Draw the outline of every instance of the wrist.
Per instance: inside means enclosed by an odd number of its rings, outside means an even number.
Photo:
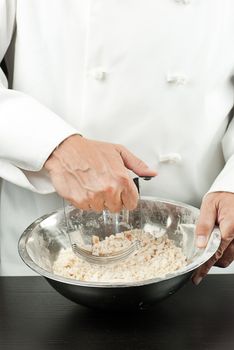
[[[60,148],[60,147],[69,142],[72,142],[78,138],[83,138],[83,136],[82,135],[77,133],[78,134],[75,134],[71,135],[66,138],[56,146],[56,147],[51,153],[45,162],[43,167],[48,171],[50,171],[52,163],[54,164],[58,158],[56,155],[56,154]]]

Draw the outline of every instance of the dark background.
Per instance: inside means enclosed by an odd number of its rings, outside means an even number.
[[[234,275],[229,275],[209,275],[197,288],[190,282],[173,295],[148,310],[140,311],[134,313],[126,311],[122,313],[97,311],[80,306],[66,299],[59,294],[41,277],[0,277],[0,350],[71,350],[75,349],[82,350],[140,350],[234,350]]]

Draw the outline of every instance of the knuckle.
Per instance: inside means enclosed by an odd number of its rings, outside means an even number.
[[[223,250],[227,249],[227,246],[228,248],[231,243],[233,238],[234,237],[226,236],[222,236],[222,242]]]
[[[124,187],[129,187],[130,185],[130,180],[128,176],[124,175],[120,175],[118,178],[118,183]]]
[[[208,207],[212,206],[212,207],[216,206],[216,202],[217,200],[216,195],[213,194],[215,193],[209,193],[209,194],[204,197],[203,196],[202,202],[202,206],[206,206]]]
[[[118,149],[122,150],[126,150],[126,147],[124,145],[120,144],[116,143],[118,144],[115,144]]]
[[[121,153],[126,151],[126,148],[121,144],[114,144],[115,149],[120,155]]]
[[[226,222],[226,223],[221,226],[223,226],[222,229],[222,236],[223,240],[228,241],[229,241],[234,238],[234,222]]]
[[[102,192],[106,193],[110,195],[112,195],[115,191],[116,190],[114,186],[112,185],[107,185],[103,188]]]

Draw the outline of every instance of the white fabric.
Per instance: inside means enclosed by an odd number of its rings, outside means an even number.
[[[61,199],[52,193],[53,188],[43,167],[44,162],[56,146],[69,135],[78,132],[90,138],[122,143],[159,172],[159,176],[142,189],[143,193],[181,201],[199,206],[203,196],[209,189],[213,191],[222,190],[234,192],[234,155],[233,120],[228,127],[230,110],[233,106],[234,32],[233,10],[234,4],[232,0],[181,1],[167,0],[126,0],[0,0],[0,60],[5,57],[9,72],[9,91],[5,75],[0,74],[0,175],[2,179],[0,201],[1,275],[16,275],[33,273],[20,260],[17,251],[17,241],[23,230],[39,216],[61,206]],[[169,154],[177,154],[180,161],[161,162],[162,157]]]

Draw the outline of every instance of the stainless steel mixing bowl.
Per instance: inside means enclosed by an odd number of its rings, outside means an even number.
[[[91,307],[97,308],[116,309],[130,309],[145,308],[170,295],[177,291],[185,282],[189,280],[194,270],[210,258],[216,251],[220,243],[220,233],[218,229],[213,230],[206,249],[197,249],[195,243],[194,226],[199,214],[199,210],[191,206],[181,203],[150,197],[142,197],[140,205],[143,214],[141,220],[139,207],[131,213],[129,221],[132,227],[136,228],[145,223],[153,224],[166,231],[170,239],[174,240],[177,246],[181,246],[188,259],[188,265],[184,268],[162,278],[156,278],[133,283],[111,283],[85,282],[72,279],[64,278],[53,273],[53,263],[57,257],[61,249],[66,248],[70,248],[70,242],[66,233],[66,220],[64,220],[64,214],[63,209],[57,211],[39,218],[26,229],[20,238],[18,247],[20,256],[23,260],[30,268],[46,278],[49,283],[61,294],[74,302]],[[75,229],[81,225],[90,226],[90,232],[93,233],[97,227],[100,232],[103,224],[102,214],[92,212],[88,213],[74,208],[68,208],[67,213],[70,225],[70,229]]]

